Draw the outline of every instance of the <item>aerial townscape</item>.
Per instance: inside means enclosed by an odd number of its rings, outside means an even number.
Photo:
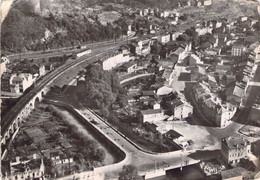
[[[247,180],[260,179],[260,3],[252,0],[76,0],[4,0],[0,6],[6,9],[1,20],[1,62],[0,66],[1,86],[1,148],[0,179],[5,180],[139,180],[145,179],[154,180]]]

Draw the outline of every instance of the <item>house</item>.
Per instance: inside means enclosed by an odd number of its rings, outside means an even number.
[[[182,60],[183,59],[187,56],[187,53],[184,48],[180,47],[174,51],[173,54],[174,55],[177,57],[178,61]]]
[[[216,65],[215,68],[215,72],[220,73],[218,74],[222,75],[226,74],[231,71],[231,67],[228,65]]]
[[[248,140],[243,139],[240,137],[234,137],[230,136],[232,137],[224,138],[222,139],[221,148],[221,152],[224,162],[228,164],[235,164],[240,162],[240,159],[245,158],[251,151],[251,145]]]
[[[130,52],[137,55],[146,55],[150,53],[151,47],[150,49],[151,41],[150,39],[144,39],[142,40],[134,41],[133,40],[129,46],[130,48]]]
[[[237,110],[236,106],[235,106],[230,103],[224,102],[226,103],[222,102],[222,104],[220,106],[216,115],[216,125],[219,127],[225,127],[231,123],[233,121],[231,120],[235,114]]]
[[[169,34],[160,34],[162,35],[158,35],[157,40],[159,42],[164,45],[165,44],[169,42],[171,38],[171,35]]]
[[[203,0],[203,6],[208,6],[212,5],[212,0]]]
[[[194,96],[196,100],[201,107],[201,109],[205,116],[211,120],[212,120],[212,123],[218,127],[225,127],[232,122],[231,120],[234,115],[235,114],[237,109],[236,106],[235,106],[230,103],[225,102],[223,101],[215,95],[211,93],[210,92],[206,86],[207,85],[199,84],[193,87],[193,90]]]
[[[211,75],[206,76],[208,77],[208,81],[209,87],[211,87],[213,89],[218,89],[219,87],[218,83],[217,82],[215,77]]]
[[[243,98],[245,94],[246,90],[246,86],[240,83],[236,83],[236,85],[233,92],[233,95],[239,97],[239,98]]]
[[[42,159],[36,159],[24,160],[20,160],[20,157],[16,157],[16,161],[14,162],[10,162],[10,172],[8,172],[5,174],[3,174],[3,180],[16,180],[31,179],[35,179],[44,180],[45,178],[45,167]]]
[[[161,109],[160,103],[159,103],[155,101],[150,101],[149,104],[153,109]]]
[[[41,76],[45,75],[46,71],[45,70],[45,65],[43,64],[32,63],[34,64],[30,65],[30,70],[31,74],[39,74],[37,75]]]
[[[120,72],[131,73],[135,72],[135,71],[137,67],[137,63],[134,61],[130,61],[126,63],[119,67],[118,69]]]
[[[142,96],[149,97],[150,97],[154,98],[156,94],[156,93],[157,92],[153,91],[149,90],[151,91],[142,91]]]
[[[243,180],[242,171],[242,169],[238,167],[230,169],[222,171],[221,172],[221,176],[222,180]]]
[[[234,45],[232,46],[231,55],[234,56],[241,56],[245,53],[246,49],[247,48],[243,45]]]
[[[183,135],[172,129],[168,131],[163,135],[166,137],[172,140],[173,141],[179,140],[179,138],[183,137]]]
[[[177,99],[172,102],[171,103],[171,110],[173,114],[174,117],[180,119],[186,118],[191,116],[193,113],[193,108],[189,103],[185,102],[185,103],[180,100],[181,99]]]
[[[54,69],[53,64],[48,62],[49,63],[45,63],[45,71],[48,72],[53,70]]]
[[[27,89],[33,84],[35,80],[32,75],[33,74],[25,73],[18,73],[20,74],[16,74],[10,77],[13,77],[10,80],[10,88],[11,92],[17,93],[22,92],[23,92]]]
[[[3,73],[1,77],[1,91],[11,92],[10,84],[11,74],[7,73]]]
[[[0,76],[7,71],[7,66],[6,68],[7,64],[11,63],[10,62],[9,59],[4,55],[1,55],[0,66]]]
[[[163,119],[164,115],[163,110],[161,109],[151,109],[147,110],[144,110],[140,111],[139,117],[140,117],[141,122],[145,123],[146,122],[153,122],[158,121]]]
[[[65,164],[69,164],[73,163],[73,158],[66,157],[66,155],[57,151],[53,151],[55,152],[51,152],[50,155],[51,160],[53,165],[56,166],[62,165]]]
[[[157,128],[158,126],[153,123],[146,122],[142,124],[144,125],[143,126],[146,131],[154,133],[158,133]]]

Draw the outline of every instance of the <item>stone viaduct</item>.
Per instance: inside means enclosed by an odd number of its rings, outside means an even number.
[[[6,121],[4,125],[2,126],[1,131],[1,137],[2,135],[1,142],[1,147],[6,144],[8,140],[13,139],[13,137],[12,137],[15,133],[15,132],[19,130],[19,128],[24,121],[25,123],[25,120],[33,109],[37,106],[37,103],[41,101],[46,93],[50,90],[49,89],[48,87],[44,87],[44,88],[37,92],[33,97],[29,99],[24,99],[23,97],[23,101],[27,101],[26,104],[22,104],[18,109],[14,109],[12,113],[12,109],[11,111],[12,114],[17,114],[13,117],[11,116],[6,118]]]

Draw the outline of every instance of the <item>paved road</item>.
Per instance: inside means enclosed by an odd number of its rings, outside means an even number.
[[[121,134],[116,131],[112,128],[100,118],[93,114],[91,110],[87,109],[76,109],[86,120],[90,121],[94,119],[97,123],[97,125],[94,125],[98,130],[104,134],[110,139],[118,146],[124,149],[126,153],[129,160],[127,164],[133,164],[137,166],[140,173],[143,174],[148,171],[152,171],[156,168],[157,169],[162,168],[166,169],[170,167],[174,167],[176,168],[181,166],[185,166],[187,163],[192,164],[199,162],[198,161],[187,156],[195,152],[193,151],[178,151],[167,153],[154,153],[154,154],[141,151],[141,150],[134,146]],[[118,173],[122,170],[122,165],[109,170],[103,172],[107,174],[108,178],[112,178],[117,177]]]

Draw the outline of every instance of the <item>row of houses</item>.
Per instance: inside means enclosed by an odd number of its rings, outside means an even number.
[[[219,127],[225,127],[231,123],[231,120],[237,110],[236,106],[235,106],[230,103],[222,101],[221,99],[214,94],[210,92],[210,89],[205,85],[201,83],[200,83],[193,87],[193,92],[195,99],[200,106],[201,106],[203,113],[206,117],[208,119],[215,125]]]
[[[51,63],[39,64],[36,63],[28,64],[21,65],[19,64],[13,67],[12,68],[11,66],[12,70],[9,69],[9,61],[7,57],[6,56],[2,56],[1,61],[1,67],[3,70],[1,69],[2,74],[1,75],[1,91],[16,93],[21,93],[23,92],[31,86],[36,80],[42,76],[43,76],[48,72],[54,69]]]

